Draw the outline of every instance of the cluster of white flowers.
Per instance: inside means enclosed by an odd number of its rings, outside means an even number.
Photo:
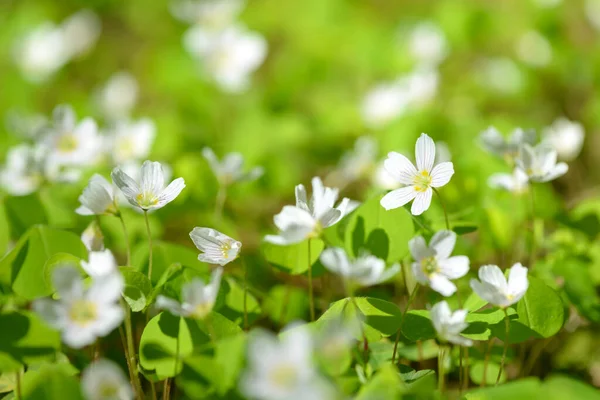
[[[263,63],[267,53],[267,42],[260,34],[249,30],[240,22],[236,20],[244,5],[244,0],[175,0],[171,6],[172,14],[177,18],[192,25],[185,34],[183,40],[185,48],[198,63],[204,74],[212,80],[224,90],[230,92],[241,92],[249,86],[251,74]]]
[[[59,25],[49,22],[44,23],[20,39],[16,44],[14,51],[14,59],[26,79],[32,82],[40,82],[49,78],[66,64],[89,51],[94,45],[100,33],[101,26],[99,18],[92,11],[84,10],[76,13],[68,18]]]

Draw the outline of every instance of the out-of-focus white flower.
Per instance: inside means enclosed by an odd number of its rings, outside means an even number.
[[[121,165],[131,161],[139,161],[149,156],[156,133],[156,127],[152,120],[148,118],[143,118],[137,121],[123,120],[118,121],[107,138],[107,143],[108,151],[116,165]]]
[[[222,29],[233,23],[245,5],[245,0],[176,0],[171,3],[170,9],[173,16],[181,21],[199,25],[205,29],[216,30]]]
[[[176,198],[186,186],[183,178],[177,178],[165,187],[166,182],[161,164],[158,162],[152,162],[147,160],[143,164],[141,168],[139,183],[118,167],[113,170],[111,175],[114,182],[123,193],[131,205],[146,211],[161,208]]]
[[[523,74],[516,63],[509,58],[492,58],[481,61],[478,76],[479,84],[485,88],[490,88],[500,93],[509,94],[514,94],[519,92],[522,88],[524,84],[524,79]]]
[[[188,317],[198,319],[203,319],[212,311],[220,288],[221,278],[223,271],[221,266],[212,271],[210,283],[206,284],[201,278],[193,278],[191,282],[185,283],[182,287],[182,302],[180,303],[173,299],[160,295],[156,299],[156,307],[160,309],[165,309],[177,316]]]
[[[44,172],[39,157],[39,153],[32,147],[23,144],[9,149],[7,155],[6,163],[0,171],[0,184],[9,194],[18,196],[30,194],[37,190],[44,180]]]
[[[99,252],[104,250],[104,237],[101,229],[96,220],[92,220],[92,221],[84,231],[81,236],[82,241],[89,252]]]
[[[38,114],[31,114],[25,113],[12,109],[7,112],[6,119],[6,128],[11,133],[22,138],[33,140],[37,140],[43,133],[48,124],[48,120],[44,115]]]
[[[542,141],[551,145],[557,152],[558,158],[562,160],[569,161],[573,160],[578,156],[582,149],[585,136],[585,132],[583,127],[580,123],[571,121],[565,118],[558,118],[554,123],[545,129],[543,130]]]
[[[584,6],[585,13],[587,18],[592,25],[595,29],[600,31],[600,0],[586,0]]]
[[[407,90],[401,86],[396,82],[390,83],[383,83],[376,86],[367,93],[362,102],[361,109],[361,113],[363,120],[367,126],[375,128],[382,127],[401,115],[406,111],[410,101],[410,96]]]
[[[97,105],[101,112],[107,117],[111,119],[116,120],[128,117],[131,111],[137,102],[138,92],[138,84],[134,76],[127,72],[119,72],[112,75],[106,83],[96,92],[95,99]]]
[[[83,10],[74,14],[65,20],[62,24],[63,35],[67,49],[71,58],[78,57],[89,51],[95,44],[100,34],[101,28],[101,23],[99,18],[96,14],[89,10]]]
[[[438,141],[436,144],[436,152],[435,163],[437,164],[445,162],[450,162],[452,159],[452,155],[449,147],[447,143],[442,141]]]
[[[498,307],[505,308],[516,303],[523,297],[527,290],[529,285],[527,277],[528,270],[521,263],[517,263],[510,267],[508,281],[501,269],[495,265],[486,265],[481,267],[478,272],[479,280],[471,279],[470,284],[474,292],[482,299]]]
[[[81,382],[82,390],[88,400],[129,400],[133,399],[134,395],[132,388],[127,378],[119,366],[115,363],[106,359],[101,359],[93,362],[83,370],[81,377]]]
[[[73,348],[80,348],[93,343],[99,337],[105,337],[123,322],[124,312],[119,303],[124,284],[122,276],[117,272],[93,279],[90,287],[86,289],[83,280],[76,269],[71,267],[62,267],[54,270],[52,276],[53,285],[60,297],[57,301],[45,298],[34,301],[33,308],[48,324],[62,331],[62,341]]]
[[[263,62],[267,53],[267,42],[260,34],[247,30],[244,26],[237,24],[218,31],[209,31],[200,26],[194,26],[185,33],[184,40],[185,47],[190,54],[199,60],[205,73],[212,79],[224,90],[230,92],[239,92],[244,90],[249,86],[250,76]]]
[[[328,248],[321,253],[320,260],[323,265],[331,272],[339,275],[352,285],[356,284],[362,286],[372,286],[386,281],[399,272],[400,268],[399,264],[395,264],[387,270],[385,261],[369,254],[362,254],[353,260],[349,259],[344,249],[340,248]]]
[[[428,247],[422,235],[409,240],[409,248],[412,256],[415,261],[412,265],[412,271],[417,281],[421,284],[430,286],[434,290],[446,297],[450,296],[456,292],[456,286],[450,281],[462,277],[468,273],[470,263],[467,256],[450,256],[453,250],[456,242],[456,235],[453,231],[443,230],[436,233],[432,238]]]
[[[557,6],[562,3],[562,0],[533,0],[534,3],[538,6],[542,8],[553,8]]]
[[[516,161],[518,167],[528,176],[530,181],[539,182],[547,182],[555,179],[565,174],[568,170],[568,165],[563,162],[557,162],[557,151],[546,143],[542,143],[534,147],[527,145],[523,146],[519,156]]]
[[[81,206],[75,210],[77,214],[84,215],[97,215],[116,214],[117,210],[114,198],[114,191],[112,185],[102,176],[98,174],[94,174],[90,180],[79,199]]]
[[[525,63],[533,67],[543,67],[548,65],[552,59],[552,48],[550,42],[538,32],[534,31],[527,31],[519,40],[516,49],[519,59]]]
[[[449,342],[461,346],[470,346],[473,344],[471,340],[464,338],[460,333],[467,328],[469,324],[465,322],[467,311],[463,309],[452,312],[447,302],[445,301],[441,301],[433,306],[431,310],[431,320],[440,340],[444,342]]]
[[[282,334],[279,339],[266,331],[258,330],[252,333],[248,346],[248,366],[241,379],[240,390],[246,396],[253,399],[268,400],[299,400],[303,399],[320,400],[332,399],[331,394],[325,387],[312,362],[313,341],[307,328],[301,327],[296,327]]]
[[[275,244],[284,245],[298,243],[308,238],[320,236],[321,230],[337,223],[352,210],[349,206],[350,200],[345,198],[335,207],[338,196],[338,189],[325,187],[319,177],[313,177],[312,182],[313,193],[309,202],[306,190],[303,184],[296,185],[296,206],[284,206],[281,212],[274,217],[274,223],[281,232],[277,235],[266,235],[265,240]]]
[[[504,173],[498,173],[491,176],[488,180],[488,185],[493,188],[499,188],[513,193],[518,194],[525,192],[528,188],[529,177],[519,168],[515,168],[512,174]]]
[[[374,185],[380,189],[391,190],[398,189],[402,184],[396,180],[392,174],[385,168],[385,162],[380,162],[376,168],[374,175],[372,179]]]
[[[430,21],[426,21],[418,24],[411,30],[409,40],[409,49],[412,57],[421,64],[429,66],[436,66],[445,59],[448,53],[448,48],[446,39],[443,32],[438,25]]]
[[[407,186],[392,191],[385,195],[379,203],[387,210],[393,209],[403,206],[414,199],[411,209],[412,215],[420,215],[429,208],[433,192],[432,188],[437,188],[446,185],[454,173],[452,162],[446,162],[434,165],[436,150],[435,142],[426,134],[422,133],[416,143],[415,151],[417,168],[404,156],[396,152],[390,152],[384,164],[387,171],[400,183]]]
[[[420,107],[432,101],[437,93],[439,81],[439,74],[435,69],[427,68],[421,68],[416,70],[404,77],[400,78],[399,83],[407,91],[410,104],[411,107]]]
[[[258,179],[263,175],[264,171],[263,167],[254,167],[248,171],[244,171],[244,158],[242,154],[235,152],[226,154],[221,161],[219,160],[211,148],[206,147],[202,149],[202,154],[209,164],[221,186],[228,186],[237,182],[252,181]]]
[[[107,249],[100,251],[90,251],[88,255],[88,261],[81,261],[81,265],[88,275],[94,278],[99,278],[114,273],[117,269],[118,266],[113,254],[109,249]]]
[[[223,266],[235,260],[239,255],[242,245],[242,243],[222,233],[210,228],[195,227],[190,233],[190,237],[197,248],[202,252],[198,257],[199,261],[214,264],[218,264]]]
[[[512,162],[518,155],[523,145],[527,144],[532,145],[535,143],[536,139],[535,131],[531,130],[524,130],[520,128],[516,128],[507,140],[495,127],[491,126],[480,134],[480,142],[483,148],[493,154],[509,160]]]
[[[317,355],[330,362],[337,362],[342,355],[351,348],[351,345],[356,342],[356,338],[361,334],[361,328],[362,318],[359,312],[349,318],[340,317],[324,321],[324,325],[317,333],[315,346],[317,351]],[[345,300],[351,301],[349,298]]]
[[[340,171],[346,181],[353,181],[369,174],[372,170],[374,168],[378,151],[378,145],[376,140],[372,137],[362,136],[357,139],[352,150],[344,154],[340,162]]]

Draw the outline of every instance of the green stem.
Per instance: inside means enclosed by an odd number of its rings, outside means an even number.
[[[139,399],[143,399],[144,397],[143,392],[137,371],[137,362],[133,336],[131,316],[131,312],[128,305],[124,305],[126,311],[125,322],[125,326],[127,347],[127,351],[129,359],[128,365],[130,369],[130,373],[133,379],[133,383],[134,389]]]
[[[444,345],[440,345],[438,355],[438,390],[440,394],[441,395],[442,395],[444,391],[445,371],[444,372],[445,366],[445,352],[446,348]]]
[[[170,385],[171,379],[167,378],[166,378],[164,382],[163,391],[163,400],[169,400],[170,394]]]
[[[152,280],[152,275],[153,253],[153,248],[152,239],[149,221],[148,214],[147,210],[144,210],[144,214],[147,232],[149,244],[149,250],[148,271],[148,277],[151,282]]]
[[[21,370],[19,367],[19,369],[16,373],[16,390],[15,388],[16,398],[17,400],[21,400],[22,399],[21,382]]]
[[[490,355],[493,341],[490,339],[488,342],[487,348],[485,353],[484,362],[483,372],[482,376],[482,380],[480,384],[480,387],[485,387],[487,383],[487,373],[489,362]]]
[[[126,266],[130,267],[131,265],[131,250],[129,240],[128,231],[123,217],[120,211],[119,213],[118,211],[117,216],[121,223],[122,229],[123,231],[125,244],[126,248],[127,262]]]
[[[119,332],[121,339],[128,369],[130,379],[130,383],[134,388],[134,379],[132,371],[134,371],[133,370],[130,364],[130,359],[127,344],[126,336],[123,330],[122,326],[119,327]]]
[[[469,374],[469,348],[465,346],[464,350],[465,354],[463,380],[463,385],[462,389],[466,390],[469,386],[470,379]]]
[[[219,182],[219,187],[216,199],[215,208],[215,217],[218,223],[219,222],[220,222],[222,218],[225,202],[226,202],[227,192],[226,186],[220,183]]]
[[[446,228],[448,230],[450,230],[450,227],[448,215],[445,205],[445,204],[438,190],[437,189],[432,187],[433,190],[436,194],[437,195],[443,210],[445,218]]]
[[[411,293],[401,318],[400,325],[398,329],[398,333],[397,333],[394,345],[392,360],[392,363],[395,363],[397,352],[397,348],[399,341],[406,314],[407,313],[415,298],[418,291],[419,285],[417,284]]]
[[[508,349],[509,343],[510,323],[508,314],[506,309],[507,308],[503,309],[505,316],[505,330],[504,347],[502,356],[500,366],[496,380],[496,385],[498,385],[503,369],[504,369],[505,361]]]
[[[314,303],[313,282],[312,273],[311,250],[311,240],[310,237],[307,241],[308,247],[308,273],[307,271],[308,277],[309,298],[310,310],[310,314],[311,322],[315,320],[315,308]]]
[[[249,326],[248,319],[247,304],[248,282],[248,273],[247,266],[246,262],[242,259],[241,260],[243,268],[244,280],[244,290],[243,301],[244,323],[244,331],[248,331]]]
[[[362,324],[362,321],[360,325],[361,329],[361,334],[363,338],[363,357],[364,365],[367,365],[368,361],[369,344]],[[356,310],[356,314],[360,313],[361,312],[357,302],[352,291],[347,289],[348,296],[350,300],[351,304],[352,303]],[[343,314],[343,309],[342,312]]]

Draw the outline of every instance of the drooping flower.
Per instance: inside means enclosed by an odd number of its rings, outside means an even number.
[[[529,285],[527,277],[528,270],[520,263],[515,263],[509,271],[508,281],[501,269],[495,265],[486,265],[481,267],[478,272],[479,280],[473,279],[470,282],[471,287],[476,294],[481,298],[496,306],[504,308],[516,303],[525,295]]]
[[[462,336],[460,333],[467,328],[469,324],[465,322],[467,311],[463,309],[452,312],[447,302],[445,301],[441,301],[433,306],[430,311],[432,323],[437,333],[440,340],[444,342],[448,342],[462,346],[472,346],[472,341]]]
[[[514,169],[513,174],[502,173],[498,173],[491,176],[488,180],[488,185],[493,188],[499,188],[517,194],[525,192],[529,186],[529,177],[518,167]]]
[[[320,236],[321,230],[337,223],[352,210],[349,198],[344,198],[336,208],[335,203],[338,197],[338,189],[325,187],[320,178],[316,177],[312,179],[313,192],[310,201],[308,201],[306,189],[302,184],[296,185],[296,206],[284,206],[281,212],[274,217],[274,223],[281,232],[277,235],[267,235],[264,239],[272,243],[282,245],[298,243],[308,238]]]
[[[90,251],[88,255],[88,261],[81,260],[81,265],[88,275],[94,278],[99,278],[116,272],[118,266],[115,257],[109,249],[105,249],[101,251]]]
[[[315,368],[312,361],[313,341],[309,331],[303,327],[290,328],[278,338],[269,332],[257,330],[252,333],[248,346],[248,366],[241,379],[240,389],[243,394],[250,398],[264,400],[294,400],[309,399],[322,400],[334,398],[324,385]]]
[[[399,272],[400,267],[397,263],[387,269],[385,261],[372,255],[364,253],[360,255],[355,259],[350,259],[344,249],[340,248],[328,248],[321,253],[320,260],[323,265],[330,271],[341,276],[351,284],[356,284],[362,286],[372,286],[386,281]]]
[[[244,157],[239,153],[235,152],[226,154],[221,161],[219,160],[211,148],[206,147],[202,149],[202,154],[209,164],[219,182],[219,184],[225,187],[237,182],[253,181],[259,178],[263,175],[264,171],[263,167],[255,167],[247,171],[244,171]]]
[[[138,92],[138,84],[134,76],[127,72],[119,72],[112,75],[108,80],[95,94],[95,101],[97,106],[104,116],[112,120],[119,120],[128,117],[131,111],[137,102]]]
[[[533,147],[528,145],[524,145],[517,160],[517,166],[528,176],[530,181],[537,182],[547,182],[555,179],[565,174],[568,170],[568,165],[563,162],[557,162],[557,153],[555,149],[543,143]]]
[[[420,215],[429,208],[433,192],[431,188],[438,188],[447,184],[454,173],[453,162],[444,162],[434,166],[436,149],[434,141],[424,132],[417,141],[415,151],[417,168],[404,156],[396,152],[390,152],[384,164],[387,171],[400,183],[407,186],[391,191],[381,199],[380,204],[387,210],[398,208],[406,204],[414,199],[411,209],[412,215]]]
[[[82,205],[76,209],[76,213],[83,215],[99,215],[116,214],[117,210],[114,198],[114,191],[112,185],[102,176],[98,174],[94,174],[91,178],[88,184],[79,197],[79,201]]]
[[[81,375],[81,382],[82,390],[88,400],[130,400],[134,398],[134,393],[130,384],[127,378],[119,366],[112,361],[105,359],[100,359],[93,362],[87,367],[83,371]]]
[[[190,237],[198,249],[202,252],[198,257],[201,262],[205,262],[211,264],[218,264],[223,266],[235,260],[239,255],[242,245],[242,243],[220,232],[210,228],[196,227],[190,233]]]
[[[34,301],[33,308],[48,324],[62,332],[62,341],[73,348],[80,348],[93,343],[99,337],[105,337],[123,322],[124,312],[119,303],[124,284],[122,276],[117,272],[93,279],[90,288],[84,288],[84,282],[77,269],[70,267],[62,267],[54,270],[52,277],[53,285],[60,297],[60,300],[40,299]]]
[[[534,130],[524,130],[520,128],[516,128],[507,140],[495,127],[489,127],[480,134],[480,142],[483,148],[493,154],[506,159],[512,162],[519,154],[522,146],[526,144],[533,145],[536,140],[536,135]]]
[[[455,246],[457,236],[454,232],[446,230],[442,230],[433,235],[428,247],[423,236],[418,236],[412,239],[409,243],[409,247],[411,254],[415,261],[412,265],[413,273],[417,281],[421,284],[430,286],[434,290],[447,297],[450,296],[456,292],[456,286],[450,281],[463,277],[469,270],[470,263],[467,256],[450,256]]]
[[[139,183],[125,173],[122,169],[118,167],[113,170],[111,175],[114,182],[123,193],[130,204],[145,211],[157,209],[161,208],[176,198],[185,187],[185,183],[183,178],[177,178],[165,187],[165,181],[163,169],[160,163],[147,160],[143,164],[141,168]]]
[[[443,32],[438,25],[430,21],[426,21],[418,24],[411,30],[409,40],[409,49],[412,56],[415,60],[421,64],[429,66],[437,66],[448,55],[448,47],[446,39]]]
[[[116,165],[121,165],[133,161],[141,161],[149,155],[156,135],[156,127],[152,120],[145,118],[135,121],[125,120],[121,120],[116,123],[107,139],[108,151]]]
[[[221,266],[212,271],[210,282],[207,285],[201,278],[194,278],[189,282],[184,284],[182,287],[181,303],[173,299],[160,295],[156,299],[156,307],[160,309],[165,309],[177,316],[199,319],[204,319],[213,309],[219,291],[223,270]]]
[[[559,118],[550,126],[545,129],[542,134],[542,141],[552,146],[557,152],[558,158],[562,160],[569,161],[574,160],[578,156],[582,149],[585,136],[585,132],[583,127],[580,123],[571,121],[565,118]]]

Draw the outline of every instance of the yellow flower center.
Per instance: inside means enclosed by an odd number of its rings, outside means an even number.
[[[141,192],[143,193],[138,194],[136,198],[137,201],[139,205],[143,208],[148,208],[150,207],[158,204],[158,198],[153,194],[155,193],[147,192]]]
[[[78,141],[76,137],[74,135],[70,134],[66,134],[66,135],[61,136],[57,144],[58,149],[62,152],[68,153],[76,150],[78,145]]]
[[[123,159],[127,159],[132,157],[134,149],[134,145],[133,141],[129,138],[123,138],[119,143],[118,147],[120,154],[120,155]]]
[[[104,383],[100,388],[99,392],[100,398],[107,399],[117,398],[117,397],[119,393],[119,387],[110,383]]]
[[[289,387],[293,386],[297,378],[297,372],[295,366],[291,365],[282,365],[274,369],[270,375],[271,381],[274,385],[281,387]]]
[[[96,304],[87,300],[78,300],[72,304],[69,313],[69,317],[71,321],[80,326],[86,326],[91,323],[95,321],[97,317],[97,308]]]
[[[413,182],[414,187],[416,191],[421,192],[425,192],[431,185],[432,180],[431,176],[428,171],[424,170],[422,171],[421,171],[414,177]]]
[[[431,256],[423,259],[420,262],[421,268],[423,272],[426,276],[429,276],[435,273],[438,273],[440,270],[435,257]]]
[[[206,303],[201,303],[197,305],[196,306],[190,315],[192,318],[199,319],[203,319],[210,313],[212,309],[214,304],[213,303],[205,302]]]

